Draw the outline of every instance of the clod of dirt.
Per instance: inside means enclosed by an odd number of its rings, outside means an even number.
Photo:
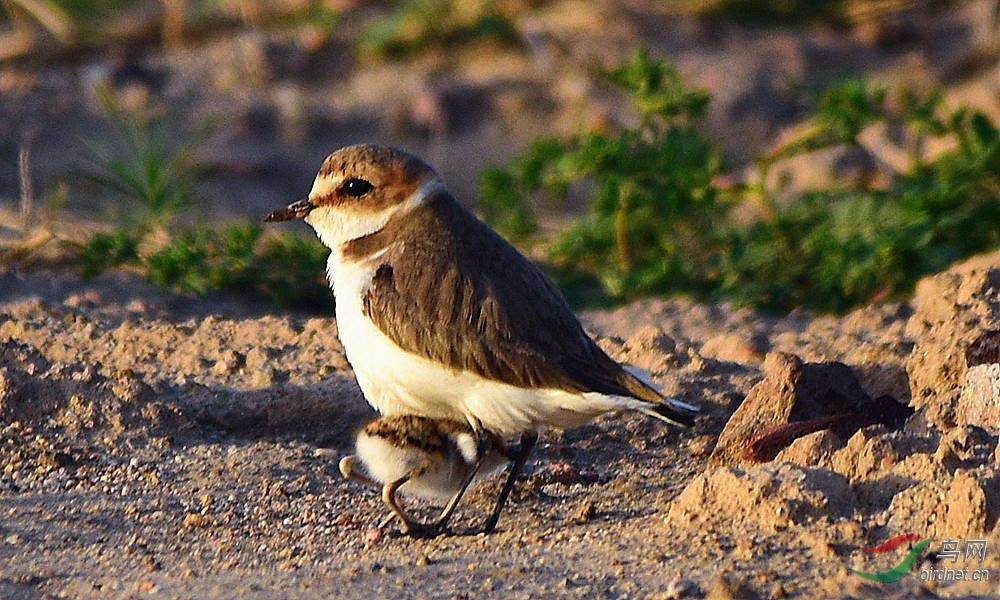
[[[696,477],[671,504],[667,519],[672,523],[689,527],[699,527],[708,524],[736,523],[751,524],[765,532],[774,532],[791,525],[803,525],[822,518],[832,518],[849,515],[855,504],[855,496],[848,481],[844,476],[826,469],[799,466],[789,463],[769,463],[744,470],[728,467],[708,471]]]
[[[1000,330],[990,330],[981,334],[966,350],[966,365],[965,380],[955,407],[955,420],[959,423],[968,423],[986,427],[995,432],[1000,432]]]
[[[982,535],[994,531],[1000,511],[1000,475],[996,471],[958,470],[954,477],[943,482],[939,479],[926,481],[895,494],[888,512],[890,516],[889,525],[900,531],[907,530],[926,532],[925,535],[949,539]]]
[[[354,401],[356,387],[346,380],[335,379],[330,381],[303,386],[275,385],[258,390],[219,389],[193,383],[184,386],[183,394],[199,422],[230,432],[301,430],[321,430],[330,441],[342,445],[349,443],[358,426],[371,418],[371,410],[365,403]]]
[[[881,362],[866,362],[859,363],[851,363],[851,368],[863,388],[871,397],[876,398],[887,396],[904,405],[909,405],[911,396],[909,378],[904,365]]]
[[[787,447],[779,452],[775,460],[779,462],[790,462],[802,466],[833,468],[833,454],[842,447],[843,443],[837,435],[830,430],[826,429],[806,435],[795,440]]]
[[[994,530],[1000,510],[1000,477],[995,473],[987,475],[973,471],[957,471],[943,502],[946,509],[943,526],[939,525],[938,535],[944,535],[948,533],[965,536],[976,535]]]
[[[0,399],[0,422],[40,427],[52,426],[74,433],[102,439],[112,439],[139,431],[174,434],[193,426],[193,422],[176,406],[160,401],[153,390],[128,370],[118,371],[111,378],[89,365],[72,365],[50,361],[30,345],[7,339],[0,342]]]
[[[973,469],[988,465],[997,446],[997,436],[992,435],[984,429],[973,425],[965,425],[951,429],[942,436],[934,456],[935,460],[943,465],[951,471],[958,469]]]
[[[879,426],[859,430],[851,437],[845,447],[834,454],[832,458],[833,469],[848,478],[852,483],[873,478],[879,474],[885,468],[898,462],[899,457],[894,447],[885,437],[885,430]]]
[[[892,422],[898,426],[910,413],[889,398],[884,397],[874,402],[865,391],[849,367],[840,362],[804,363],[796,355],[775,351],[764,360],[766,377],[751,389],[746,398],[727,423],[709,462],[710,467],[739,465],[751,461],[771,460],[794,439],[821,429],[834,428],[839,434],[850,435],[858,428],[873,422]],[[794,425],[781,432],[781,426],[802,423],[797,430]],[[754,451],[747,455],[748,447],[752,444]]]
[[[623,343],[623,360],[630,364],[653,373],[662,373],[668,371],[676,361],[677,344],[674,339],[658,327],[650,325],[640,329]]]
[[[728,577],[720,574],[711,584],[706,595],[706,600],[753,600],[759,597],[753,591],[748,582],[746,577],[730,574]]]
[[[960,403],[967,366],[965,347],[975,341],[984,331],[1000,329],[1000,252],[975,257],[934,276],[923,279],[918,283],[914,300],[915,310],[907,323],[906,335],[917,342],[906,363],[912,394],[911,406],[918,410],[926,406],[927,421],[945,428],[964,423],[983,424],[978,419],[991,416],[971,409],[970,405],[984,400],[981,394]]]
[[[966,351],[966,360],[968,367],[990,364],[1000,364],[1000,330],[989,330],[980,335],[977,339],[970,344]]]
[[[722,334],[709,338],[701,347],[698,353],[704,357],[724,362],[732,362],[742,364],[760,364],[769,348],[769,342],[765,335],[758,333],[749,338],[736,334]]]

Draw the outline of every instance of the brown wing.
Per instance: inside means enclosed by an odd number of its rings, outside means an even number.
[[[539,269],[488,227],[458,205],[447,193],[439,193],[404,218],[389,223],[382,231],[357,241],[351,250],[360,258],[382,250],[382,262],[364,299],[364,310],[377,327],[403,349],[489,379],[506,381],[521,387],[544,387],[636,397],[662,405],[664,398],[625,371],[590,339],[561,295]]]

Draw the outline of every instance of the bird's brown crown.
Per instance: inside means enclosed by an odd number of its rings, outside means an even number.
[[[309,199],[314,205],[368,213],[377,213],[404,202],[429,181],[439,179],[435,171],[420,159],[402,151],[386,147],[367,145],[356,145],[343,148],[330,155],[324,162],[315,180]]]

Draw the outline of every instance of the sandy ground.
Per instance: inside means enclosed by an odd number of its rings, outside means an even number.
[[[971,405],[992,410],[989,398],[969,399],[966,365],[954,362],[977,332],[1000,324],[1000,255],[979,257],[922,283],[913,304],[873,306],[839,318],[794,313],[782,319],[681,300],[647,300],[614,311],[583,314],[586,325],[613,356],[647,370],[666,393],[703,407],[704,415],[691,431],[672,428],[641,415],[613,415],[571,432],[546,431],[494,535],[474,533],[499,489],[499,476],[479,482],[460,508],[454,536],[413,540],[376,526],[387,513],[376,491],[342,479],[336,461],[351,450],[353,431],[373,416],[356,386],[330,317],[284,314],[225,295],[196,300],[163,292],[128,273],[110,273],[86,282],[63,272],[25,274],[9,268],[0,280],[0,598],[183,598],[476,597],[691,598],[872,597],[995,597],[1000,580],[999,489],[996,410],[976,413],[980,427],[968,425]],[[708,468],[709,457],[722,429],[780,350],[810,363],[835,360],[851,365],[869,395],[888,394],[919,409],[900,430],[871,425],[844,440],[827,431],[802,437],[771,462]],[[989,582],[940,584],[920,580],[919,570],[951,565],[933,557],[947,539],[989,541],[984,560],[960,558],[958,568],[988,569]],[[936,539],[909,575],[892,584],[871,583],[847,570],[884,571],[896,566],[910,546],[873,556],[861,551],[903,533]]]

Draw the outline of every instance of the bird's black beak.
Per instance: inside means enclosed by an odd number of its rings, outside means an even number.
[[[307,199],[303,199],[293,203],[284,208],[274,211],[265,217],[264,222],[280,222],[298,218],[302,218],[308,215],[317,206]]]

